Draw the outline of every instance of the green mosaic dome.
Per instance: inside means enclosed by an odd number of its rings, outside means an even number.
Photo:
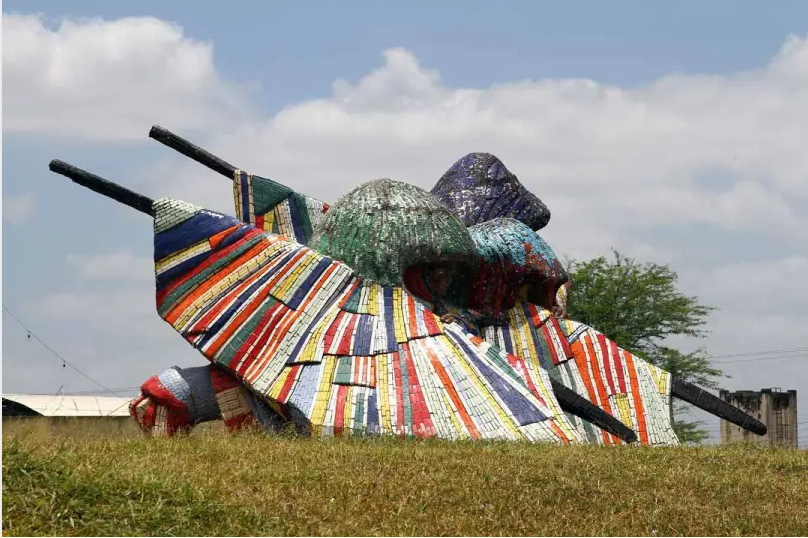
[[[349,192],[332,205],[315,231],[309,246],[323,254],[342,261],[352,267],[358,276],[376,281],[384,285],[403,285],[403,275],[407,268],[428,264],[468,262],[476,258],[475,245],[463,222],[451,211],[445,207],[430,193],[414,185],[387,179],[379,179],[364,184]]]

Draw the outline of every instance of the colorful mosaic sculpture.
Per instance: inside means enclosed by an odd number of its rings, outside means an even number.
[[[476,272],[466,273],[447,270],[449,279],[460,283],[449,297],[433,297],[430,290],[406,284],[420,297],[433,302],[433,310],[444,311],[441,299],[448,299],[452,311],[467,330],[484,334],[493,341],[502,345],[525,328],[518,324],[518,314],[502,315],[503,310],[517,308],[515,297],[519,296],[523,308],[542,310],[550,309],[562,318],[566,318],[566,300],[569,287],[568,277],[554,253],[535,232],[549,222],[549,212],[544,204],[518,181],[495,156],[483,153],[472,153],[458,160],[442,177],[432,192],[469,225],[481,260]],[[610,369],[601,364],[589,364],[585,375],[577,375],[581,382],[571,373],[559,376],[567,386],[609,412],[632,418],[631,423],[645,444],[664,444],[674,442],[670,425],[670,402],[672,394],[705,410],[761,434],[765,431],[765,426],[709,393],[692,385],[671,378],[666,372],[619,348],[607,339],[609,349],[618,349],[617,355],[591,354],[586,346],[571,346],[578,354],[566,353],[566,359],[555,359],[567,369],[573,368],[572,357],[577,357],[574,368],[582,368],[586,361],[609,361]],[[150,136],[232,179],[242,176],[232,165],[160,127],[153,127]],[[534,327],[529,331],[548,347],[554,337]],[[251,184],[254,189],[270,188],[276,183],[260,177]],[[542,364],[554,373],[561,373],[535,355],[528,355],[526,360]],[[588,331],[576,327],[567,337],[569,344]],[[618,375],[619,369],[629,382],[627,386],[618,379],[608,379],[608,375]],[[592,430],[577,422],[588,439],[593,439]],[[605,396],[596,387],[619,388]],[[659,387],[659,397],[646,389],[651,386]],[[604,435],[596,438],[608,442],[615,437]],[[555,339],[562,342],[564,334],[558,331]],[[623,403],[627,400],[632,404],[627,409]],[[506,331],[502,329],[510,323],[514,325]]]
[[[232,179],[238,221],[179,201],[159,200],[147,209],[145,199],[113,184],[63,165],[60,173],[154,216],[159,312],[214,364],[208,373],[226,380],[230,392],[242,387],[238,418],[227,425],[234,428],[259,423],[271,428],[292,420],[300,430],[329,435],[346,431],[444,437],[501,438],[612,444],[631,439],[622,423],[631,425],[644,445],[676,444],[670,422],[671,393],[760,434],[766,427],[699,388],[673,380],[669,374],[628,353],[589,327],[550,314],[563,314],[569,278],[553,252],[535,232],[549,221],[549,211],[491,154],[471,154],[454,164],[431,193],[402,183],[382,179],[359,187],[331,207],[268,179],[248,174],[157,126],[149,135]],[[218,418],[212,406],[202,415],[189,405],[184,383],[165,384],[183,375],[172,369],[146,383],[132,411],[146,430],[171,433],[200,421]],[[210,393],[206,385],[197,383],[201,395]]]
[[[157,313],[208,359],[227,372],[300,430],[318,435],[361,434],[413,435],[419,437],[501,439],[579,443],[582,439],[563,411],[548,373],[504,352],[452,323],[444,324],[427,306],[400,286],[385,286],[369,279],[342,262],[244,222],[178,200],[162,199],[154,201],[59,161],[53,161],[51,170],[154,217]],[[139,400],[132,411],[145,426],[167,423],[165,434],[179,431],[199,416],[214,416],[211,405],[204,414],[191,412],[182,375],[163,374],[145,392],[159,396],[161,401]],[[633,432],[561,386],[558,392],[572,404],[588,408],[587,418],[631,440]],[[424,241],[437,246],[436,259],[454,255],[454,244]],[[180,409],[179,416],[166,417],[170,408]],[[338,202],[331,210],[338,216],[343,210]]]

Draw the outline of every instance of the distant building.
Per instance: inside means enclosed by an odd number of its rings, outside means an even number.
[[[121,397],[91,396],[47,395],[2,394],[2,417],[16,416],[73,417],[125,417],[129,416],[128,404],[132,399]]]
[[[735,425],[722,420],[720,425],[721,443],[751,442],[766,445],[773,445],[796,448],[798,444],[797,429],[797,395],[796,390],[781,391],[780,389],[763,389],[759,391],[720,391],[720,398],[748,413],[762,422],[767,426],[768,431],[765,436],[758,436],[746,431]]]

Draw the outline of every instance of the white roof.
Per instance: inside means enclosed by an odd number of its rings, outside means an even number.
[[[3,398],[20,403],[45,416],[53,417],[58,416],[129,416],[128,404],[132,399],[123,397],[87,396],[50,395],[2,394]]]

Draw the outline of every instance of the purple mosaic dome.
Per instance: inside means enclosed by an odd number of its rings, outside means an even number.
[[[454,163],[439,180],[431,192],[447,207],[456,212],[468,227],[497,218],[512,218],[520,221],[536,232],[548,224],[551,215],[549,209],[540,199],[525,188],[516,176],[507,169],[500,159],[490,153],[470,153]]]

